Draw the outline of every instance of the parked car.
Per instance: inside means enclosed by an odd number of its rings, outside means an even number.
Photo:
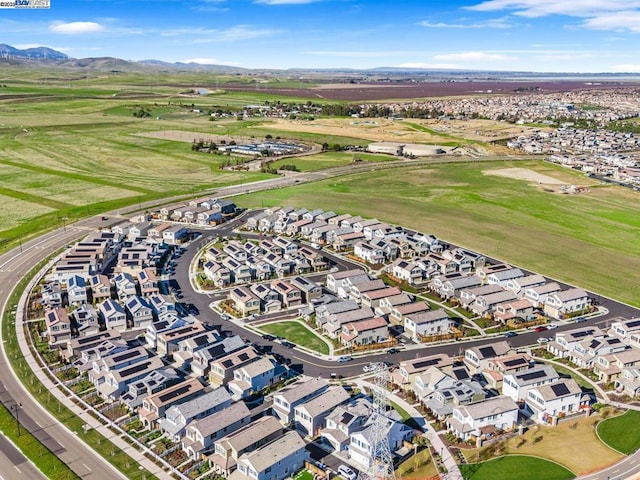
[[[350,356],[341,356],[336,360],[341,363],[348,362],[354,359]]]
[[[536,327],[535,328],[535,332],[542,332],[548,330],[547,326],[543,325],[541,325]]]
[[[280,342],[282,346],[283,346],[287,348],[293,348],[297,345],[293,343],[285,340],[284,340]]]
[[[575,319],[575,323],[581,323],[586,321],[586,318],[582,317],[578,317]]]
[[[396,348],[391,348],[386,352],[389,354],[395,354],[400,352],[400,349]]]
[[[537,343],[541,345],[549,342],[549,339],[546,337],[541,337],[537,339]]]
[[[556,329],[558,328],[558,324],[552,323],[547,325],[547,329],[550,330]]]
[[[349,467],[343,464],[339,466],[338,470],[338,474],[343,478],[346,480],[356,480],[357,476],[357,474]]]
[[[273,341],[277,338],[276,337],[270,334],[266,334],[262,335],[262,338],[268,341]]]
[[[363,372],[367,373],[371,371],[372,369],[372,368],[371,364],[367,364],[363,366]]]
[[[509,331],[504,334],[505,339],[506,338],[511,338],[517,336],[517,333],[512,331]]]

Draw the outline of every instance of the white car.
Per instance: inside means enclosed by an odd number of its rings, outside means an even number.
[[[547,325],[547,329],[550,330],[557,329],[558,327],[558,325],[554,323]]]
[[[541,337],[537,339],[537,343],[541,345],[549,342],[549,339],[546,337]]]
[[[338,469],[338,473],[343,479],[348,480],[356,480],[357,476],[357,474],[349,467],[343,464],[341,465],[340,465]]]

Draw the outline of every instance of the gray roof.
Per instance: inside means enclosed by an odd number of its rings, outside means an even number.
[[[297,451],[305,448],[305,443],[296,431],[290,431],[281,437],[252,452],[243,454],[238,461],[244,461],[250,464],[256,472],[260,472],[286,458],[293,453]]]
[[[282,397],[290,404],[295,403],[296,401],[324,388],[328,385],[327,381],[321,378],[307,378],[305,379],[301,379],[283,388],[275,394]]]
[[[331,410],[348,399],[350,396],[344,388],[340,386],[335,386],[306,402],[296,407],[296,409],[304,409],[309,415],[314,416]]]
[[[224,428],[229,426],[250,415],[250,412],[244,402],[239,401],[220,411],[201,419],[192,421],[187,428],[195,428],[205,437]]]
[[[478,419],[493,415],[504,413],[509,411],[518,410],[518,406],[510,397],[504,396],[498,396],[479,402],[459,407],[458,408],[464,415],[466,417],[470,417],[474,419]]]
[[[272,416],[265,416],[226,436],[215,443],[220,444],[226,449],[233,449],[237,452],[241,451],[262,439],[282,430],[282,426],[278,420]]]
[[[178,405],[171,407],[167,412],[168,417],[170,411],[177,411],[181,414],[188,420],[194,418],[199,414],[215,407],[231,401],[231,396],[223,386],[210,392],[202,394],[193,399]]]

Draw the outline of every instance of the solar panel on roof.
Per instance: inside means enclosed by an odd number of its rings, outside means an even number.
[[[483,347],[479,348],[479,352],[485,357],[494,356],[497,354],[492,346],[486,346],[488,347]]]
[[[527,363],[525,359],[521,358],[516,359],[510,360],[504,362],[505,366],[513,366],[522,364]]]
[[[556,396],[561,396],[571,393],[566,385],[567,384],[562,383],[561,384],[551,385],[552,390]]]
[[[430,366],[439,363],[439,359],[431,359],[422,361],[413,364],[414,368],[422,368]]]
[[[188,392],[191,388],[191,387],[190,383],[189,385],[185,385],[180,387],[177,389],[159,396],[159,400],[163,403],[164,403],[170,399],[181,395]]]
[[[138,372],[144,370],[149,366],[151,362],[149,361],[147,362],[143,362],[136,364],[133,366],[129,368],[122,370],[120,373],[122,377],[128,377],[128,376]]]
[[[635,321],[630,321],[626,323],[626,326],[629,328],[633,328],[639,326],[640,326],[640,320],[633,320]]]
[[[517,376],[519,377],[519,378],[525,381],[528,381],[544,377],[546,376],[546,372],[543,370],[540,370],[532,372],[527,372]]]
[[[353,419],[353,415],[352,414],[348,412],[344,412],[342,416],[342,423],[347,424]]]
[[[583,331],[572,333],[572,336],[575,338],[581,338],[592,334],[593,332],[593,330],[585,330],[587,331]]]

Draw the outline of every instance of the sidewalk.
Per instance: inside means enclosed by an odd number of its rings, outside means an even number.
[[[160,479],[169,480],[174,478],[145,456],[144,453],[134,448],[116,433],[73,402],[71,398],[61,393],[56,394],[59,388],[40,367],[29,348],[25,334],[24,306],[28,300],[28,294],[40,278],[42,273],[47,271],[52,265],[47,264],[32,280],[25,290],[18,304],[16,315],[16,336],[21,351],[27,363],[43,386],[55,395],[58,400],[84,422],[86,429],[96,430],[107,439],[118,449],[124,452],[145,469]],[[115,478],[127,479],[127,477],[119,471],[96,451],[95,456],[101,459],[105,466],[105,471],[111,471]],[[42,409],[49,414],[54,422],[60,422],[43,407]],[[68,429],[69,434],[78,436],[78,432],[73,432]]]
[[[397,395],[389,392],[388,399],[399,406],[412,416],[414,420],[427,431],[422,435],[428,439],[435,450],[441,454],[442,461],[448,473],[439,475],[441,479],[454,479],[463,478],[455,459],[443,441],[430,423],[426,421],[422,414],[411,405]],[[359,378],[356,383],[360,388],[364,387],[373,388],[372,384]]]

